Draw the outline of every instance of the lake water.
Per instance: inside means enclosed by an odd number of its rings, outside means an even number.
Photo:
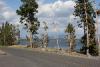
[[[66,39],[60,39],[58,40],[59,46],[60,48],[67,49],[69,46],[68,41],[67,43]],[[50,48],[58,48],[57,41],[56,39],[49,39],[48,46]],[[78,50],[82,47],[82,42],[81,44],[80,40],[76,40],[76,45],[75,49]],[[20,44],[23,45],[28,45],[30,43],[28,41],[24,40],[20,41]]]

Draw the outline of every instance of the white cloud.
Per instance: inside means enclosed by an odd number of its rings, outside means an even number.
[[[3,0],[0,0],[0,17],[3,17],[1,18],[0,19],[1,20],[3,20],[0,22],[6,21],[11,22],[9,23],[15,24],[19,22],[18,18],[19,18],[16,13],[15,11],[14,11],[8,6],[7,5]]]
[[[48,33],[52,35],[52,33],[57,33],[53,31],[54,27],[55,26],[51,23],[56,22],[58,25],[59,29],[58,33],[59,32],[58,34],[64,34],[64,31],[66,27],[69,22],[73,24],[76,30],[76,37],[79,38],[83,35],[83,31],[84,32],[82,28],[80,28],[77,26],[77,22],[75,21],[79,20],[74,18],[77,18],[73,15],[74,11],[75,2],[71,1],[63,0],[65,1],[58,0],[53,3],[42,4],[41,6],[41,3],[39,7],[38,11],[39,9],[38,17],[40,21],[40,22],[46,21],[48,24],[49,28],[48,32],[50,32]],[[41,31],[43,25],[41,22],[41,28],[40,26],[41,30],[40,28]]]
[[[48,4],[44,4],[40,5],[39,10],[38,8],[39,12],[38,14],[40,18],[41,17],[47,17],[52,16],[61,17],[65,17],[71,14],[72,12],[73,14],[75,3],[72,1],[64,1],[66,2],[60,1],[56,1],[56,2]]]
[[[46,1],[44,0],[37,0],[38,4],[41,5]]]
[[[63,32],[64,34],[64,29],[65,29],[69,21],[69,16],[72,16],[70,18],[74,19],[72,18],[74,18],[73,14],[74,10],[75,2],[71,1],[62,1],[58,0],[53,3],[49,3],[43,4],[41,5],[40,3],[38,11],[40,12],[37,14],[37,15],[40,21],[40,22],[46,21],[48,23],[49,29],[49,33],[52,32],[53,28],[54,30],[53,25],[52,23],[54,22],[58,24],[59,29],[59,33]],[[41,23],[41,27],[44,27],[42,25],[44,24]]]

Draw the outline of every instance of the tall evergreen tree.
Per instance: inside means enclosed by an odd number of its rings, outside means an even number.
[[[79,26],[83,24],[84,28],[84,36],[82,38],[82,43],[83,41],[85,46],[83,46],[83,52],[86,54],[87,49],[89,49],[89,53],[92,55],[98,55],[98,52],[95,39],[95,23],[94,19],[96,16],[95,12],[92,5],[92,1],[90,0],[77,0],[76,2],[75,11],[74,15],[77,16],[79,16],[81,20],[79,24]],[[88,41],[86,41],[87,39],[88,37]]]
[[[65,28],[65,33],[68,33],[67,38],[67,39],[69,43],[69,50],[72,51],[74,50],[75,44],[75,36],[76,38],[75,34],[75,30],[73,25],[69,23],[66,29]]]
[[[21,23],[25,23],[26,28],[27,26],[28,31],[30,34],[30,45],[33,47],[32,43],[33,39],[33,35],[38,33],[37,32],[37,31],[40,25],[39,21],[38,20],[35,15],[36,15],[37,11],[38,13],[37,7],[38,9],[38,5],[36,1],[37,0],[21,0],[22,4],[18,10],[16,10],[16,13],[21,16],[20,21]]]

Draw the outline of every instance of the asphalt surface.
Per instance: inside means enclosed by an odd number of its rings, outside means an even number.
[[[93,59],[78,58],[74,57],[66,56],[61,56],[56,54],[44,53],[43,53],[32,51],[27,50],[23,49],[8,48],[2,48],[4,49],[0,49],[2,50],[8,53],[6,54],[8,55],[0,55],[0,67],[100,67],[100,61],[98,58],[97,60]]]

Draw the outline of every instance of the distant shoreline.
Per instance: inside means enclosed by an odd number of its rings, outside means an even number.
[[[69,47],[69,45],[67,41],[65,40],[67,39],[62,38],[64,39],[59,39],[58,43],[59,41],[59,46],[60,48],[64,48],[65,49]],[[56,39],[51,39],[48,43],[48,47],[51,48],[57,48],[58,46],[56,42]],[[82,46],[83,44],[79,41],[81,40],[76,40],[76,45],[75,49],[79,51],[79,50]],[[20,44],[18,45],[26,45],[30,43],[26,40],[24,39],[18,43]],[[38,46],[42,46],[42,45],[39,40],[37,44]]]

